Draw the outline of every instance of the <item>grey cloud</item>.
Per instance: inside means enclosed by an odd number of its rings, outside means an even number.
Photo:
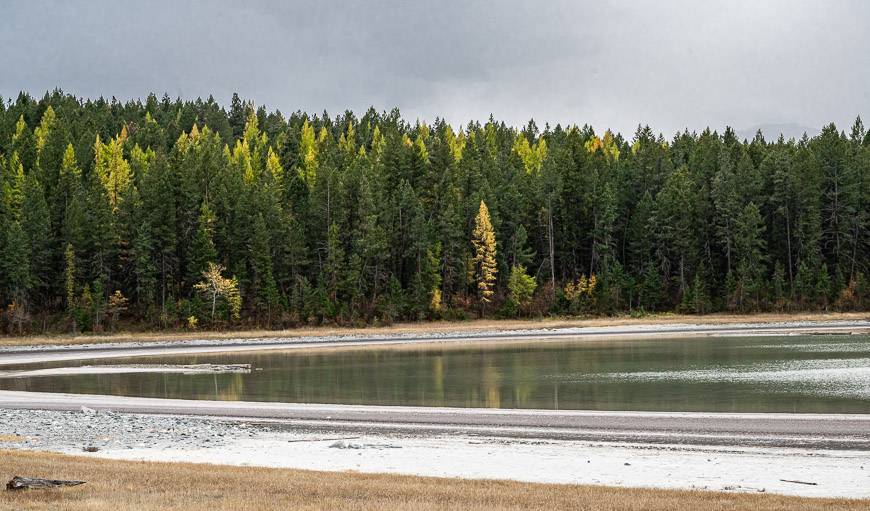
[[[270,108],[311,111],[400,107],[407,117],[430,120],[439,115],[457,124],[492,114],[516,126],[534,117],[538,123],[589,123],[601,131],[608,126],[630,135],[638,123],[647,123],[668,135],[679,129],[790,123],[816,127],[829,120],[846,125],[858,114],[870,112],[870,38],[865,31],[870,19],[870,3],[861,1],[591,2],[464,1],[410,2],[378,0],[370,2],[206,2],[12,1],[4,4],[0,18],[0,95],[12,98],[22,89],[37,95],[56,86],[80,96],[144,97],[149,91],[192,98],[211,94],[225,103],[234,91]]]

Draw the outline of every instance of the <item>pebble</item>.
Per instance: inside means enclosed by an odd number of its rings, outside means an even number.
[[[225,445],[228,439],[251,438],[257,435],[261,428],[241,422],[224,421],[216,422],[206,418],[194,419],[155,415],[122,414],[110,412],[98,412],[84,406],[82,411],[61,411],[4,409],[0,414],[0,431],[13,431],[15,435],[33,439],[28,448],[51,451],[80,451],[93,452],[106,449],[156,448],[199,448]],[[0,442],[0,448],[14,448],[16,444]]]

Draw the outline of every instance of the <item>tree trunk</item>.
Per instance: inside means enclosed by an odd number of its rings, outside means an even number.
[[[553,303],[555,303],[556,294],[555,291],[555,277],[554,254],[553,227],[551,197],[548,197],[548,235],[549,253],[551,276],[551,290]]]
[[[789,279],[790,285],[790,289],[793,288],[794,283],[793,280],[792,257],[791,245],[790,222],[790,212],[786,209],[787,231],[787,240],[788,262]]]

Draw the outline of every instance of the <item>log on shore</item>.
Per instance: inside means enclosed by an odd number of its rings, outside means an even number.
[[[67,480],[59,480],[14,476],[6,485],[6,490],[39,489],[45,489],[62,487],[67,486],[75,486],[85,484],[85,481]]]

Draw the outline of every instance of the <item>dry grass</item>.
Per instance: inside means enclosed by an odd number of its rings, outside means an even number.
[[[14,475],[86,480],[87,485],[56,490],[12,492],[0,490],[0,510],[46,509],[107,511],[160,509],[189,511],[227,509],[374,510],[394,509],[417,510],[539,510],[572,509],[603,510],[771,510],[867,510],[870,502],[844,499],[809,499],[762,494],[734,494],[709,492],[636,489],[588,486],[534,484],[500,481],[483,481],[349,473],[336,473],[244,467],[210,466],[192,464],[115,461],[55,454],[0,450],[0,481],[5,482]]]
[[[666,314],[651,315],[638,318],[623,316],[579,319],[573,318],[551,318],[523,320],[476,320],[452,322],[447,321],[402,323],[386,327],[349,328],[343,327],[307,327],[285,330],[255,330],[208,332],[203,331],[159,332],[132,332],[97,335],[45,335],[14,337],[0,337],[0,346],[40,344],[49,345],[98,343],[131,341],[142,342],[168,341],[190,339],[235,339],[244,338],[322,336],[353,334],[373,335],[400,334],[424,332],[469,332],[485,330],[504,330],[532,328],[589,327],[672,323],[715,324],[817,320],[849,320],[870,319],[870,313],[831,313],[775,314],[771,313],[750,315],[716,314],[703,316]]]

